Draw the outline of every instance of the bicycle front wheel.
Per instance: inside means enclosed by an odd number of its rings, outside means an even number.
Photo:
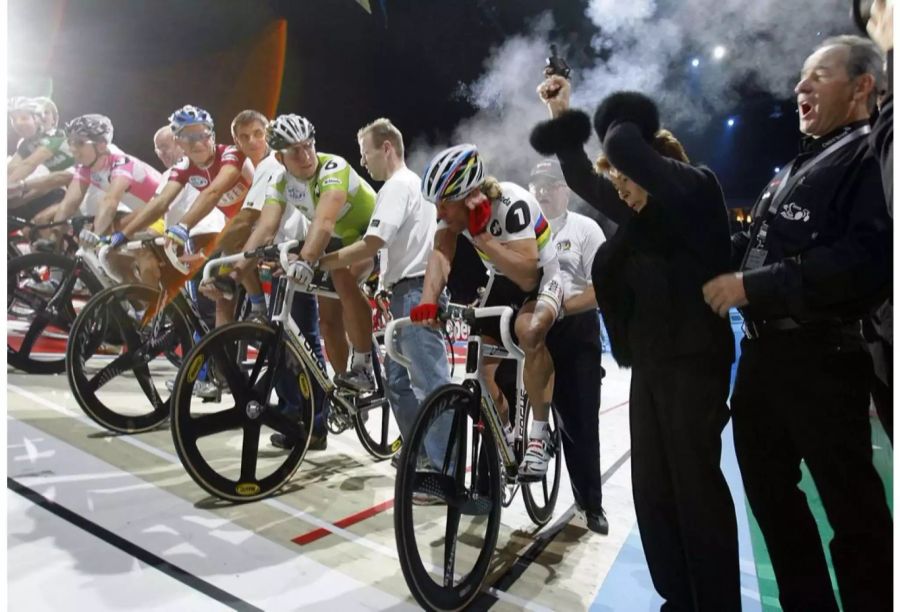
[[[500,516],[503,500],[498,449],[489,429],[482,426],[476,397],[461,385],[451,384],[435,390],[426,400],[409,440],[403,444],[395,489],[395,534],[402,573],[415,600],[426,609],[457,610],[466,606],[476,597],[487,576],[500,529]]]
[[[285,485],[297,470],[306,452],[312,431],[314,408],[313,379],[293,344],[285,341],[274,328],[257,323],[239,322],[217,328],[202,339],[187,356],[175,382],[172,411],[172,435],[178,455],[191,478],[205,490],[216,497],[235,502],[255,501],[271,494]],[[195,392],[202,381],[204,369],[207,381],[219,389],[217,397],[202,399]],[[286,452],[269,445],[272,434],[279,434],[291,446]]]

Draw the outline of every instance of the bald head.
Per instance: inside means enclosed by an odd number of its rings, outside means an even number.
[[[184,155],[182,150],[175,140],[174,134],[168,124],[158,129],[154,136],[154,148],[157,155],[166,168],[173,166],[178,159]]]

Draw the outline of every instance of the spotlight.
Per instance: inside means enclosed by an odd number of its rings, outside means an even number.
[[[691,61],[691,63],[692,67],[696,68],[697,67],[701,64],[700,63],[699,59],[695,58]]]
[[[729,128],[734,126],[736,122],[734,118],[729,118],[726,123]]]
[[[715,60],[720,60],[724,58],[726,54],[726,49],[723,45],[719,45],[714,48],[712,53]]]
[[[774,174],[776,174],[780,172],[781,170],[781,168],[776,166],[774,169]]]

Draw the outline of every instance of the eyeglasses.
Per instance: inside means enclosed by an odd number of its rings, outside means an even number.
[[[544,191],[548,191],[566,186],[566,183],[561,181],[543,181],[539,182],[533,182],[529,184],[529,189],[536,193]]]
[[[201,132],[182,132],[176,135],[176,139],[186,142],[194,143],[204,141],[210,139],[214,134],[210,131],[206,130]]]
[[[70,148],[77,148],[85,146],[89,144],[94,144],[94,141],[83,139],[67,139],[67,142]]]

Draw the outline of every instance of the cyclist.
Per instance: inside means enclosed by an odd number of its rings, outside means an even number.
[[[421,178],[406,167],[402,134],[388,119],[380,118],[360,129],[357,135],[360,148],[361,162],[375,181],[386,181],[377,196],[375,208],[363,239],[323,257],[319,262],[319,268],[328,271],[346,267],[373,257],[379,250],[384,249],[381,263],[382,283],[391,293],[390,306],[392,317],[397,318],[409,316],[411,308],[419,303],[422,294],[426,265],[432,249],[436,224],[435,207],[421,196]],[[429,328],[413,327],[401,331],[397,340],[401,352],[411,359],[410,371],[389,359],[385,363],[387,392],[403,438],[408,439],[418,416],[422,400],[435,389],[451,381],[443,340],[438,332]],[[443,454],[441,439],[446,440],[447,435],[433,426],[427,442],[427,453],[433,464],[439,465]],[[447,297],[442,294],[441,303],[446,305]],[[449,431],[449,424],[440,430]]]
[[[34,98],[17,97],[10,99],[8,111],[11,126],[20,137],[15,153],[8,162],[8,207],[18,215],[29,219],[61,200],[66,186],[72,180],[74,159],[68,146],[64,132],[56,128],[57,113],[55,105],[47,98]],[[48,212],[36,222],[46,221],[52,218],[53,212]]]
[[[484,306],[507,305],[517,308],[514,331],[525,354],[524,371],[525,385],[534,413],[528,444],[519,472],[523,479],[536,480],[546,474],[550,458],[549,439],[549,413],[553,390],[554,366],[545,344],[546,335],[562,311],[563,296],[556,250],[551,238],[551,229],[533,196],[520,186],[485,176],[484,165],[475,145],[463,144],[441,151],[431,160],[423,174],[422,191],[425,198],[437,204],[439,221],[435,238],[435,247],[428,262],[421,303],[411,310],[411,319],[422,324],[436,324],[438,297],[446,285],[459,233],[472,242],[485,265],[494,272],[486,292]],[[507,403],[495,380],[499,359],[485,359],[483,366],[488,389],[505,423],[507,438],[511,433]],[[501,334],[495,322],[484,327],[485,342],[496,344]]]
[[[81,209],[82,214],[94,215],[93,230],[99,234],[107,233],[129,218],[116,219],[118,213],[132,213],[144,207],[152,198],[161,180],[161,174],[150,165],[112,146],[114,129],[110,118],[99,114],[87,114],[75,118],[66,124],[67,141],[77,163],[74,176],[54,216],[54,222],[65,221]],[[89,186],[101,191],[105,194],[95,208],[89,206],[85,196]]]
[[[299,285],[310,283],[314,273],[314,266],[327,248],[351,244],[364,236],[375,204],[375,192],[340,156],[315,152],[315,127],[306,119],[297,115],[280,115],[267,128],[267,141],[285,168],[272,178],[258,221],[244,249],[250,250],[270,242],[279,226],[286,209],[297,208],[311,223],[300,257],[287,272]],[[331,276],[340,300],[319,298],[320,323],[337,384],[361,392],[372,391],[375,386],[371,350],[372,319],[370,307],[358,284],[356,269],[341,268],[333,270]],[[347,335],[353,348],[351,368],[347,369]]]
[[[168,211],[175,200],[189,184],[200,192],[191,205],[177,221],[171,216],[167,216],[166,237],[183,246],[189,255],[196,250],[208,255],[214,250],[218,233],[206,232],[198,234],[208,216],[220,213],[227,218],[237,214],[250,181],[243,173],[245,157],[236,147],[215,143],[213,119],[207,111],[187,104],[173,113],[169,118],[170,127],[179,146],[185,151],[185,155],[172,168],[168,180],[156,197],[118,232],[110,237],[110,245],[119,246],[136,233],[146,229]],[[233,319],[233,302],[220,295],[216,300],[216,324],[220,325]]]

